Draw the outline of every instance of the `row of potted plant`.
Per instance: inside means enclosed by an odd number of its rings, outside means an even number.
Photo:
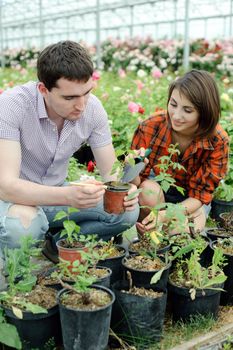
[[[184,228],[185,216],[181,206],[176,204],[163,204],[166,209],[166,224],[157,223],[156,229],[129,246],[129,256],[125,256],[125,249],[114,246],[113,241],[107,242],[98,241],[92,236],[84,236],[80,234],[79,227],[69,216],[78,209],[69,208],[67,212],[62,211],[56,215],[55,220],[63,220],[63,229],[60,234],[61,239],[57,244],[61,262],[50,277],[56,282],[48,284],[48,277],[37,279],[33,273],[34,267],[30,264],[31,246],[34,242],[27,238],[22,243],[21,248],[7,251],[6,256],[9,287],[0,294],[1,305],[5,310],[6,320],[15,325],[23,341],[24,348],[42,345],[36,341],[43,342],[54,336],[55,342],[59,342],[60,320],[65,350],[77,347],[77,349],[104,349],[107,345],[110,322],[113,329],[129,342],[138,343],[143,342],[142,347],[147,343],[158,341],[161,336],[167,301],[171,303],[173,318],[187,320],[195,313],[210,314],[216,317],[224,282],[230,280],[232,267],[227,270],[223,270],[230,265],[230,257],[227,266],[223,256],[228,257],[232,239],[220,240],[209,245],[207,241],[193,231],[192,222],[189,222],[190,234],[186,234]],[[171,163],[172,154],[177,151],[174,145],[169,155],[161,159],[162,170],[159,176],[161,187],[166,190],[175,183],[167,171],[167,167],[178,165]],[[47,327],[43,337],[21,329],[22,317],[30,320],[30,328],[34,323],[33,312],[38,312],[34,328],[38,333],[38,319]],[[102,277],[98,277],[97,264],[113,269],[111,279],[102,286],[92,285],[94,281],[103,282]],[[227,293],[227,302],[232,302],[232,282],[225,286]],[[46,293],[46,297],[41,299],[48,301],[52,299],[52,305],[36,305],[40,296]],[[232,226],[232,214],[223,218],[226,231]],[[51,296],[47,297],[47,291],[54,283],[56,288],[63,289],[57,294],[54,289]],[[161,206],[152,208],[154,215],[158,215]],[[53,317],[53,327],[47,323],[50,317]],[[176,228],[178,235],[169,236]],[[71,251],[72,257],[67,256],[67,251]],[[206,232],[209,237],[214,232]],[[221,246],[227,249],[224,254]],[[28,339],[29,335],[33,335],[33,339]],[[18,348],[22,348],[18,339]],[[30,313],[24,315],[25,311]]]

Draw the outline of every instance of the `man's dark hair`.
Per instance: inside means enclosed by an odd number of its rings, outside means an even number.
[[[37,75],[40,82],[43,82],[46,87],[49,91],[54,87],[56,87],[56,83],[60,78],[64,78],[68,80],[74,81],[87,82],[93,74],[93,64],[91,59],[86,49],[76,42],[66,40],[68,41],[62,41],[51,45],[45,48],[39,55],[37,62]]]

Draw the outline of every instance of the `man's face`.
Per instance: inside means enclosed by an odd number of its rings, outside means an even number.
[[[93,81],[91,77],[87,82],[73,81],[68,80],[64,78],[60,78],[57,82],[57,86],[48,91],[45,87],[43,83],[39,83],[39,89],[43,96],[45,100],[46,107],[49,118],[52,120],[60,119],[61,118],[65,120],[75,121],[80,119],[81,115],[85,108],[91,91],[93,87]]]

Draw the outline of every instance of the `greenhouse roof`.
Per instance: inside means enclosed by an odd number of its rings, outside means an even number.
[[[64,1],[60,0],[0,0],[1,37],[2,47],[37,46],[43,47],[44,45],[53,41],[66,39],[83,40],[89,43],[96,43],[97,37],[102,40],[110,36],[121,37],[145,36],[149,35],[155,38],[172,37],[183,37],[186,30],[187,20],[189,24],[189,37],[195,37],[216,38],[230,37],[232,33],[233,0],[120,0],[81,0],[77,1],[71,0]]]

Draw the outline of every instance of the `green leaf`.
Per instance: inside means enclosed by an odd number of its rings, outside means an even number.
[[[26,292],[30,292],[35,285],[37,280],[36,276],[32,275],[31,275],[26,278],[27,279],[22,280],[17,283],[16,287],[18,291]]]
[[[25,302],[25,306],[27,311],[31,311],[34,314],[44,313],[48,313],[47,309],[44,308],[38,305],[30,303],[31,302],[27,302],[26,304]]]
[[[156,283],[160,280],[162,274],[166,267],[163,268],[154,274],[153,277],[152,277],[150,282],[151,284]]]
[[[76,208],[70,207],[68,209],[68,214],[76,213],[80,211]]]
[[[72,234],[75,230],[76,226],[76,223],[74,221],[68,220],[70,221],[66,220],[63,224],[65,229],[67,232],[68,236],[72,236]]]
[[[67,213],[64,211],[59,211],[55,216],[53,220],[54,221],[58,221],[66,217],[67,217]]]
[[[137,197],[137,196],[141,191],[142,193],[142,189],[139,189],[131,193],[127,196],[127,200],[130,200],[136,197]]]
[[[168,181],[164,180],[161,182],[161,186],[164,192],[167,192],[168,191],[170,187],[170,183]]]
[[[16,349],[22,349],[22,344],[16,328],[14,325],[3,323],[4,324],[0,324],[0,343],[2,343],[8,346],[12,347]]]
[[[207,288],[211,286],[219,284],[219,285],[223,283],[227,278],[228,277],[223,274],[220,274],[220,275],[213,277],[204,285],[204,288]],[[214,289],[218,289],[222,290],[222,289],[217,287],[215,288],[214,286]]]

